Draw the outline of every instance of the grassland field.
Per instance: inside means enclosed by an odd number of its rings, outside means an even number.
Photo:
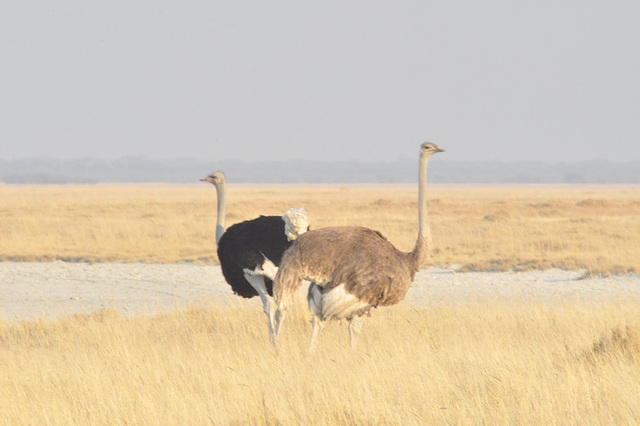
[[[431,185],[428,192],[429,212],[435,250],[427,265],[460,265],[466,270],[548,269],[557,268],[619,274],[639,272],[640,265],[640,186],[475,186]],[[217,262],[214,244],[214,226],[216,214],[215,190],[210,184],[189,185],[7,186],[0,186],[0,261],[148,262],[152,263]],[[280,215],[290,207],[304,207],[309,213],[313,229],[327,226],[360,225],[379,230],[401,250],[411,251],[417,234],[417,189],[415,185],[344,185],[324,186],[302,185],[228,185],[227,226],[262,215]]]
[[[293,305],[277,352],[270,346],[266,333],[266,320],[260,305],[206,305],[149,316],[125,317],[111,309],[50,319],[0,323],[0,424],[268,424],[640,424],[640,302],[622,297],[550,304],[533,299],[498,297],[436,306],[405,304],[377,310],[366,320],[358,350],[349,352],[346,327],[336,323],[326,327],[316,356],[308,355],[309,315],[303,303]],[[429,208],[435,253],[426,266],[455,266],[461,271],[550,269],[585,270],[586,285],[594,275],[637,274],[640,269],[640,186],[470,186],[432,185],[429,190]],[[0,186],[0,260],[17,262],[62,260],[68,262],[217,263],[214,246],[215,192],[211,185]],[[314,228],[333,225],[362,225],[378,229],[402,250],[411,250],[417,233],[416,188],[410,185],[392,186],[230,185],[227,225],[263,214],[280,214],[290,207],[306,207]]]

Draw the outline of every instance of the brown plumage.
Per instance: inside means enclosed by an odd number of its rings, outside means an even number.
[[[278,334],[286,312],[304,279],[317,283],[310,286],[308,298],[310,310],[314,313],[311,351],[315,349],[316,340],[324,321],[347,319],[350,323],[351,344],[354,348],[361,325],[358,318],[378,306],[388,306],[396,304],[404,298],[415,275],[430,253],[431,247],[431,235],[427,214],[426,189],[427,160],[435,153],[444,151],[432,143],[423,143],[420,148],[418,213],[419,219],[419,233],[414,249],[408,253],[398,250],[379,232],[363,227],[351,226],[322,228],[302,234],[284,255],[274,282],[274,296],[281,318],[275,330]]]

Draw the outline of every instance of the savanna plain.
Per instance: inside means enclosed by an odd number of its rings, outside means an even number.
[[[268,343],[265,317],[259,302],[252,306],[212,304],[150,316],[124,317],[112,309],[54,319],[0,323],[0,424],[614,424],[640,424],[640,302],[621,298],[592,302],[550,304],[540,300],[508,298],[425,307],[403,304],[374,311],[366,320],[358,350],[349,352],[346,327],[336,324],[326,327],[316,356],[308,355],[309,315],[302,300],[293,307],[277,352]],[[637,275],[640,270],[640,186],[476,186],[430,185],[428,196],[434,251],[428,264],[464,271],[521,271],[558,268],[583,271],[583,279],[605,275]],[[217,263],[214,241],[215,191],[209,184],[178,185],[0,186],[0,260],[13,262],[54,261],[76,262]],[[226,226],[264,214],[281,214],[290,207],[305,207],[310,214],[312,228],[358,224],[379,230],[401,250],[411,250],[417,234],[417,197],[414,185],[285,185],[229,185]]]

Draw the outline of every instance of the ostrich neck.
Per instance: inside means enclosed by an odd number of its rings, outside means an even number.
[[[216,245],[218,244],[221,238],[225,231],[225,224],[226,202],[226,186],[223,182],[221,185],[216,185],[217,195],[217,212],[216,235]]]
[[[419,166],[418,201],[418,207],[419,229],[418,237],[414,248],[410,255],[414,262],[416,272],[425,261],[431,252],[432,242],[427,210],[427,196],[426,192],[427,178],[427,168],[428,156],[421,156]]]

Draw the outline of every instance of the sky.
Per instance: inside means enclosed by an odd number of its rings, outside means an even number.
[[[205,160],[302,160],[375,162],[414,158],[422,141],[433,141],[446,150],[447,161],[522,161],[569,162],[591,160],[640,161],[640,1],[581,1],[329,1],[315,2],[287,1],[36,1],[1,2],[0,7],[0,159],[12,160],[43,155],[61,159],[145,156],[154,159],[193,158]]]

